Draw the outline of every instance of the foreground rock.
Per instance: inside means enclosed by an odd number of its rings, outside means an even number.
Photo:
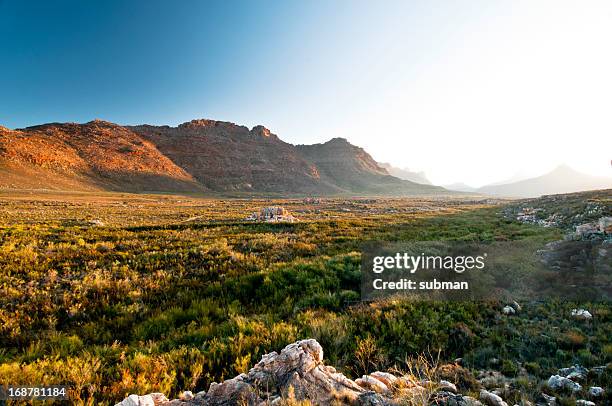
[[[249,372],[220,383],[212,383],[208,391],[195,394],[184,392],[179,399],[169,400],[163,395],[158,393],[143,396],[131,395],[115,406],[186,406],[205,405],[209,406],[250,405],[258,406],[280,404],[284,399],[307,400],[316,405],[344,404],[349,405],[379,405],[384,406],[399,405],[412,395],[417,396],[421,399],[429,399],[431,404],[466,406],[479,406],[483,404],[474,398],[456,393],[457,389],[454,383],[446,381],[434,382],[416,381],[412,376],[400,377],[384,372],[374,372],[353,381],[331,367],[323,364],[323,351],[317,340],[307,339],[288,345],[279,353],[274,352],[265,355]],[[491,405],[495,401],[495,406],[506,405],[498,396],[492,395],[486,402]]]
[[[275,352],[264,355],[259,363],[254,366],[249,372],[220,383],[212,383],[208,392],[201,392],[189,399],[168,401],[163,399],[153,405],[158,406],[183,405],[236,405],[240,404],[263,405],[277,402],[282,398],[308,399],[316,404],[330,404],[334,402],[353,404],[386,404],[384,398],[370,389],[374,388],[380,392],[389,392],[388,387],[374,376],[364,376],[361,380],[363,386],[335,371],[333,367],[323,365],[323,350],[317,341],[311,339],[297,342],[287,346],[279,354]],[[139,397],[133,394],[118,405],[125,406],[141,406],[148,403],[134,403]]]

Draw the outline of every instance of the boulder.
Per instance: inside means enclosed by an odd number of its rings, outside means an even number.
[[[563,368],[558,370],[558,374],[569,379],[576,381],[582,381],[586,379],[589,371],[585,368],[579,365],[575,365],[568,368]]]
[[[553,375],[548,379],[547,383],[548,387],[554,390],[568,390],[573,392],[577,392],[582,389],[581,385],[565,377],[558,375]]]
[[[157,406],[169,400],[162,394],[152,394],[141,396],[135,394],[130,395],[121,402],[114,406]],[[157,402],[153,400],[157,398]],[[155,395],[162,395],[160,396],[154,396]]]
[[[548,395],[544,393],[541,393],[536,403],[537,406],[557,406],[556,397]]]
[[[390,393],[390,389],[381,381],[373,377],[366,375],[362,376],[362,378],[355,379],[355,383],[365,389],[373,391],[377,393],[386,394]]]
[[[160,393],[156,392],[158,393],[153,393],[149,394],[153,400],[155,406],[158,406],[164,404],[164,403],[169,401],[168,398],[162,393]]]
[[[599,227],[592,223],[585,223],[587,224],[577,225],[576,228],[575,235],[578,237],[584,237],[598,232],[599,231]]]
[[[612,234],[612,217],[603,217],[598,220],[599,231],[609,234]]]
[[[380,395],[374,392],[367,392],[362,394],[358,398],[358,404],[361,406],[386,406],[390,404]]]
[[[588,320],[592,319],[592,315],[588,310],[582,309],[573,309],[571,312],[571,316],[576,319],[581,320]]]
[[[483,389],[480,393],[480,400],[485,404],[491,406],[508,406],[506,402],[498,395]]]
[[[448,391],[441,390],[431,394],[427,403],[432,406],[482,406],[482,403],[475,399],[471,397],[458,394]]]
[[[516,313],[516,311],[512,306],[508,305],[502,309],[502,312],[506,315],[512,315]]]
[[[184,391],[179,397],[180,400],[184,401],[188,401],[193,399],[194,397],[193,393],[190,391]]]
[[[453,393],[457,393],[457,389],[456,385],[450,382],[445,380],[441,380],[439,383],[439,385],[438,389],[442,391],[448,391]]]
[[[139,406],[139,396],[134,394],[130,395],[121,402],[115,405],[116,406]]]
[[[398,378],[392,374],[384,372],[377,371],[370,374],[370,377],[374,378],[380,381],[388,387],[389,389],[396,385],[398,381]]]
[[[602,397],[605,391],[604,390],[602,387],[594,386],[592,387],[590,387],[588,392],[591,397],[595,398]]]

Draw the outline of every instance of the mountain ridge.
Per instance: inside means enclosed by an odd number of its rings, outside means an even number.
[[[164,125],[147,125],[125,126],[97,119],[86,123],[49,123],[12,130],[0,127],[0,188],[35,189],[104,190],[130,192],[191,192],[299,194],[334,195],[357,194],[403,195],[447,193],[443,188],[413,183],[391,176],[362,148],[350,144],[346,139],[334,138],[326,143],[309,146],[295,145],[285,142],[264,126],[247,127],[230,122],[205,119],[190,120],[175,127]]]

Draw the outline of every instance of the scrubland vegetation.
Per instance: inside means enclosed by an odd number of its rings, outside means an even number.
[[[519,223],[501,216],[502,206],[467,200],[385,199],[325,199],[317,205],[296,200],[204,200],[186,197],[107,194],[90,195],[28,194],[0,194],[0,384],[69,384],[72,403],[111,404],[131,393],[163,392],[174,397],[181,390],[206,390],[209,384],[247,371],[262,355],[301,338],[316,338],[324,348],[326,361],[350,376],[391,368],[406,369],[418,354],[437,353],[446,361],[461,357],[466,368],[499,370],[505,375],[522,377],[507,398],[519,401],[522,393],[541,392],[540,382],[561,368],[578,363],[588,367],[612,363],[612,307],[606,303],[579,304],[593,312],[593,320],[586,323],[568,317],[575,303],[545,302],[523,304],[523,311],[513,318],[502,315],[500,302],[415,302],[396,300],[360,304],[360,246],[366,240],[436,240],[499,241],[527,239],[543,243],[561,238],[562,230]],[[274,204],[286,207],[302,221],[290,224],[248,223],[242,219],[260,207]],[[459,384],[466,393],[476,389],[467,377]],[[603,379],[610,387],[610,366]]]

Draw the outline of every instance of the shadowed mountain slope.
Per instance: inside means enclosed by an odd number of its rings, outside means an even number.
[[[297,149],[302,156],[315,164],[319,170],[321,178],[347,191],[362,191],[374,194],[395,194],[400,195],[426,193],[438,193],[446,191],[440,187],[419,184],[397,178],[388,174],[387,170],[379,165],[364,149],[353,145],[343,138],[335,138],[325,143],[310,145],[298,145]]]

